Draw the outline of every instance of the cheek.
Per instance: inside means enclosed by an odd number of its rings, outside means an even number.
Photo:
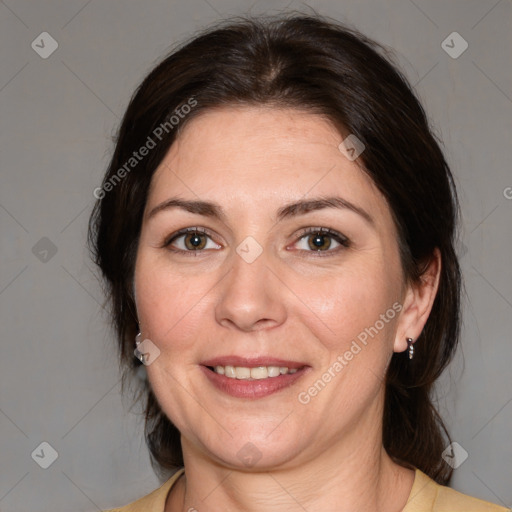
[[[215,277],[204,274],[195,278],[189,274],[183,275],[172,272],[158,261],[141,253],[137,261],[135,276],[135,283],[137,310],[143,335],[153,341],[162,350],[172,350],[178,352],[188,345],[192,344],[205,320],[206,316],[205,308],[207,301],[208,291],[215,285]]]
[[[315,314],[312,318],[312,322],[316,324],[317,335],[330,352],[347,350],[353,340],[358,340],[363,344],[370,339],[378,338],[386,341],[392,338],[396,314],[392,307],[399,295],[391,280],[391,273],[386,275],[382,265],[376,263],[370,265],[368,261],[366,265],[345,270],[332,274],[329,279],[318,281],[314,284],[301,283],[300,292],[305,297],[309,297],[307,304]],[[381,348],[388,343],[380,343]]]
[[[401,306],[398,301],[399,295],[390,274],[385,275],[380,264],[373,267],[369,265],[359,271],[344,273],[322,287],[322,293],[318,295],[316,311],[320,320],[313,320],[308,327],[321,342],[324,354],[317,373],[309,384],[315,387],[319,377],[322,382],[333,382],[328,391],[318,400],[318,404],[323,404],[329,411],[328,416],[334,422],[338,421],[335,415],[358,411],[363,403],[368,404],[380,390],[392,354],[396,323]]]
[[[147,365],[146,370],[151,387],[162,409],[182,433],[190,432],[190,425],[201,424],[203,411],[195,409],[196,400],[190,400],[191,395],[200,395],[201,391],[194,389],[196,379],[197,365],[200,341],[205,335],[204,325],[207,312],[207,302],[208,292],[214,284],[210,278],[184,276],[169,271],[166,267],[150,256],[141,254],[137,262],[135,278],[137,310],[143,335],[158,347],[160,354],[153,364]]]

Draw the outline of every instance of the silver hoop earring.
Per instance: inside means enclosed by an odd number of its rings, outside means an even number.
[[[144,362],[144,354],[138,350],[138,347],[142,341],[142,339],[141,341],[142,335],[140,331],[136,336],[135,338],[135,342],[136,348],[135,347],[134,353],[135,357],[142,363]]]
[[[413,359],[414,353],[414,345],[413,347],[414,340],[411,338],[407,338],[408,350],[409,354],[409,358],[410,360]]]

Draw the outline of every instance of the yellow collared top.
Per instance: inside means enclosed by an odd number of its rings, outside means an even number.
[[[506,512],[512,510],[461,493],[450,488],[438,484],[418,469],[416,469],[414,482],[406,505],[402,512]],[[104,512],[165,512],[165,504],[167,496],[173,485],[184,472],[184,468],[181,468],[159,488],[138,500],[123,507],[109,510]]]

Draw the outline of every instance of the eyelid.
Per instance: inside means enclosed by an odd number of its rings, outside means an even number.
[[[349,243],[349,239],[346,236],[339,232],[330,228],[322,227],[308,227],[300,230],[298,236],[298,240],[309,234],[316,234],[318,233],[330,235],[334,238],[338,238],[340,243]]]
[[[332,250],[320,251],[307,251],[300,249],[297,251],[309,253],[315,257],[318,256],[320,257],[334,255],[343,250],[351,246],[351,242],[349,238],[337,231],[330,228],[322,227],[308,227],[300,230],[295,241],[292,245],[294,245],[308,235],[320,234],[329,236],[339,243],[341,247],[336,248]]]
[[[189,227],[178,230],[166,237],[161,245],[162,249],[168,247],[173,241],[182,236],[191,233],[200,233],[206,235],[212,239],[216,236],[213,231],[203,227]],[[183,251],[179,249],[175,249],[176,252],[200,252],[204,250],[192,251]],[[217,241],[216,243],[219,245]]]

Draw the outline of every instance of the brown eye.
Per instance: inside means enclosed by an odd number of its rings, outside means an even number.
[[[203,249],[206,245],[206,237],[203,233],[193,232],[184,235],[184,242],[187,249],[194,250],[199,250]]]
[[[331,244],[330,236],[320,233],[312,234],[307,236],[308,242],[308,246],[313,250],[325,250],[330,248]]]
[[[186,228],[171,235],[164,243],[162,246],[174,252],[189,253],[193,253],[209,249],[219,249],[222,247],[215,243],[207,232],[197,228]]]
[[[296,243],[299,250],[306,252],[323,253],[327,253],[326,256],[335,253],[344,248],[349,247],[350,243],[346,237],[335,231],[325,228],[307,228],[300,233],[300,237]]]

